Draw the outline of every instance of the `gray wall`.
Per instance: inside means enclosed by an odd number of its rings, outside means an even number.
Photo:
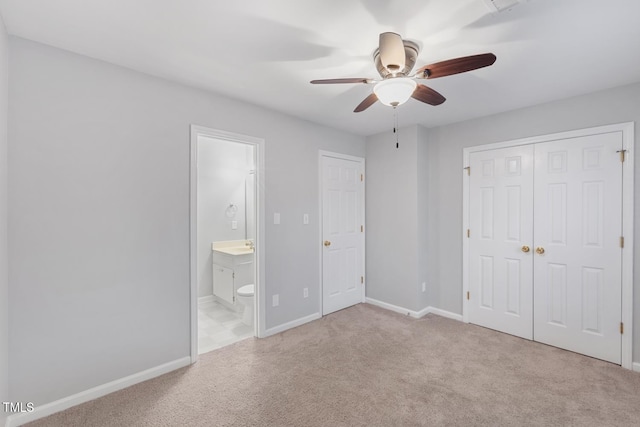
[[[267,110],[25,40],[10,37],[9,138],[9,289],[11,294],[9,360],[11,367],[9,382],[13,400],[33,401],[36,406],[189,355],[189,124],[194,124],[265,138],[266,219],[281,212],[281,225],[266,224],[266,301],[278,292],[281,305],[266,308],[267,329],[319,312],[319,238],[318,149],[365,157],[364,139]],[[310,213],[310,225],[302,225],[302,213]],[[309,298],[303,299],[303,287],[309,287]]]
[[[430,237],[429,261],[433,267],[430,274],[429,299],[430,305],[456,313],[462,313],[462,186],[463,148],[471,146],[602,125],[633,121],[640,122],[640,84],[634,84],[541,105],[441,127],[429,129],[428,134],[429,164],[431,181],[429,185],[432,214],[428,233]],[[640,287],[634,286],[634,361],[640,361]],[[635,221],[635,250],[634,271],[640,275],[640,252],[637,247],[640,242],[640,224]],[[640,213],[640,173],[635,173],[635,206],[636,218]],[[640,160],[640,132],[636,128],[635,139],[636,148],[635,159],[637,165]]]
[[[8,310],[8,265],[7,208],[8,202],[7,198],[8,184],[7,141],[8,63],[8,39],[3,20],[0,15],[0,402],[9,401],[8,390],[8,323],[9,319]],[[0,426],[7,415],[0,408]]]
[[[418,125],[400,129],[399,138],[399,148],[396,148],[396,138],[392,132],[383,133],[367,137],[366,150],[366,259],[366,296],[370,298],[411,310],[418,311],[426,307],[426,293],[421,292],[421,282],[426,281],[427,259],[422,257],[426,251],[426,214],[423,210],[426,204],[426,198],[424,193],[426,185],[422,181],[425,177],[426,149],[424,139],[425,130]]]
[[[197,238],[198,256],[198,297],[212,295],[212,252],[211,245],[213,241],[245,240],[245,180],[248,176],[249,170],[254,169],[253,155],[254,147],[250,145],[204,137],[200,137],[198,141],[198,234]],[[237,209],[234,218],[227,217],[226,211],[230,204],[235,205]],[[232,230],[232,221],[237,221],[237,228]],[[254,203],[248,203],[249,209],[253,209]]]
[[[429,187],[431,181],[429,163],[428,130],[421,126],[417,126],[417,151],[416,155],[417,165],[417,219],[418,225],[417,229],[418,263],[418,308],[423,309],[430,305],[428,294],[429,275],[431,270],[431,255],[429,252],[430,244],[429,225],[431,220],[429,211],[431,206],[429,196],[430,196]],[[422,291],[422,283],[425,283],[425,291]]]

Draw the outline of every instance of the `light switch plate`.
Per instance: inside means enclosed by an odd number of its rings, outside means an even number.
[[[276,225],[280,224],[280,213],[274,213],[274,224]]]
[[[308,225],[309,223],[309,215],[305,213],[303,216],[303,223],[304,225]]]
[[[279,304],[279,294],[274,294],[272,297],[272,305],[273,307],[277,307]]]

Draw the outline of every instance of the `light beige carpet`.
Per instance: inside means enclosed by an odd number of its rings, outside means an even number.
[[[37,421],[32,426],[402,426],[477,425],[500,426],[640,426],[640,375],[611,364],[475,326],[432,315],[417,320],[368,305],[361,304],[267,339],[249,339],[201,356],[198,363]]]

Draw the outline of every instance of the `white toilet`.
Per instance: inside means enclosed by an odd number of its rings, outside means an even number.
[[[253,326],[254,298],[255,288],[254,284],[250,284],[240,287],[237,291],[237,295],[239,303],[243,305],[243,314],[242,321],[245,325],[254,327]]]

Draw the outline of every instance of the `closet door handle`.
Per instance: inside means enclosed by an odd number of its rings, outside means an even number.
[[[525,246],[522,246],[521,250],[523,251],[521,252],[528,253],[530,251],[530,247],[526,245],[524,245]]]
[[[540,255],[544,254],[545,253],[545,249],[542,247],[537,247],[536,249],[536,253]]]
[[[327,247],[331,245],[331,242],[326,240],[324,242],[324,246]]]

